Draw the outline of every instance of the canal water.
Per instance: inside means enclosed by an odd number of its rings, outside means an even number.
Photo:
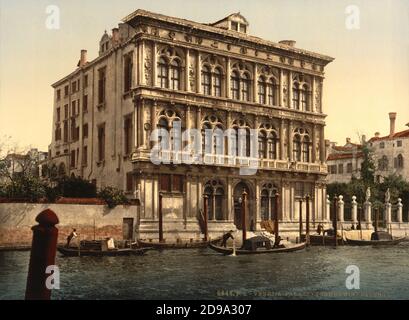
[[[53,290],[52,299],[409,299],[409,243],[404,243],[397,246],[385,248],[365,247],[312,247],[305,251],[283,254],[248,256],[222,256],[208,249],[160,251],[150,251],[144,256],[118,257],[81,257],[65,258],[58,255],[56,262],[60,270],[60,290]],[[24,295],[29,259],[29,252],[0,252],[0,299],[23,299]],[[359,290],[350,290],[346,288],[347,268],[351,265],[357,266],[359,270]]]

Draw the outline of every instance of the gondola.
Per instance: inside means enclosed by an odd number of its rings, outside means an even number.
[[[383,246],[388,245],[386,246],[392,245],[396,245],[406,240],[405,236],[400,238],[396,238],[391,240],[354,240],[346,238],[346,241],[347,245],[358,246]]]
[[[57,249],[62,255],[70,257],[79,256],[120,256],[139,255],[143,255],[147,251],[152,248],[139,248],[133,249],[129,248],[119,249],[104,250],[104,251],[100,250],[90,249],[79,249],[74,247],[66,248],[68,247],[59,246]]]
[[[235,253],[237,255],[260,254],[266,254],[281,253],[292,252],[302,250],[307,246],[305,242],[297,244],[281,245],[275,248],[271,246],[270,239],[263,237],[258,236],[250,239],[246,240],[245,244],[243,248],[236,249],[232,248],[227,248],[211,243],[209,244],[209,248],[219,253],[226,255],[231,255]],[[258,245],[262,242],[262,246]]]
[[[189,241],[171,242],[167,243],[167,242],[150,241],[144,240],[138,240],[138,243],[139,247],[144,248],[148,247],[160,250],[171,249],[185,249],[204,248],[208,247],[208,245],[212,243],[216,243],[221,240],[221,238],[217,238],[217,239],[209,241]]]

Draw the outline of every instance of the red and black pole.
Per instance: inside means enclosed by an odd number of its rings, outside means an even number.
[[[310,244],[310,210],[309,203],[310,197],[308,194],[306,197],[306,245],[309,246]]]
[[[246,218],[247,220],[246,213],[247,196],[247,192],[244,190],[242,194],[242,232],[242,245],[243,247],[246,239],[246,227],[247,229],[246,222]]]
[[[162,193],[159,193],[159,214],[158,218],[159,222],[159,242],[163,242],[164,238],[163,237],[163,218],[162,205],[162,201],[163,197]]]
[[[207,195],[203,195],[204,209],[204,241],[207,242],[208,240],[208,197]]]
[[[36,218],[38,225],[32,227],[33,236],[28,274],[25,297],[26,300],[50,300],[51,296],[51,289],[47,288],[46,283],[47,278],[46,269],[50,266],[55,265],[55,259],[57,247],[58,233],[58,229],[54,226],[60,222],[56,214],[52,210],[48,209],[39,214]]]
[[[337,208],[338,204],[338,200],[337,196],[334,196],[333,209],[333,215],[334,213],[333,219],[334,237],[334,246],[337,247],[337,242],[338,220],[338,212]]]
[[[274,227],[275,233],[275,245],[279,244],[279,219],[281,210],[280,209],[279,193],[277,191],[275,194],[275,208],[276,206],[275,215]]]
[[[302,199],[300,199],[299,202],[299,241],[301,244],[302,238],[303,227],[303,223],[302,218],[303,220],[302,211]]]

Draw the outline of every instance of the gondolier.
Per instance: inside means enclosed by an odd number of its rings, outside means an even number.
[[[222,243],[221,245],[226,248],[227,246],[227,241],[230,237],[233,241],[234,240],[234,236],[231,234],[235,231],[231,230],[229,232],[223,235],[222,239]]]
[[[76,229],[72,229],[74,230],[69,234],[67,238],[67,242],[66,247],[68,248],[70,244],[71,240],[79,236],[78,235],[76,232]]]

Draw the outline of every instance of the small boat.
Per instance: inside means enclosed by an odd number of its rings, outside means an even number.
[[[323,236],[323,235],[314,234],[309,236],[310,240],[310,245],[316,246],[323,245],[334,245],[334,236],[327,235]],[[337,236],[337,243],[338,245],[342,245],[345,243],[344,242],[342,238],[343,237]],[[304,233],[301,237],[301,241],[304,242],[305,242],[306,235]]]
[[[396,245],[406,240],[406,237],[397,238],[393,238],[389,233],[380,231],[378,232],[373,232],[371,236],[371,240],[354,240],[346,238],[346,241],[348,245],[359,246],[379,246],[392,245]]]
[[[129,248],[119,249],[99,250],[91,249],[80,249],[73,247],[68,248],[66,247],[60,246],[56,248],[62,255],[71,257],[76,256],[120,256],[139,255],[143,255],[147,251],[152,248],[141,248],[133,249]]]
[[[148,247],[160,250],[169,249],[185,249],[204,248],[208,247],[209,244],[218,242],[222,239],[221,238],[217,238],[217,239],[209,241],[187,241],[171,242],[167,243],[167,242],[152,241],[142,240],[138,240],[138,243],[139,247],[144,248]]]
[[[271,247],[271,241],[268,237],[257,236],[246,240],[243,248],[238,249],[232,248],[227,248],[210,243],[208,247],[217,252],[221,253],[225,255],[232,255],[234,252],[236,255],[259,254],[264,254],[281,253],[298,251],[304,249],[306,245],[305,242],[297,244],[284,245],[280,245],[277,247]]]

